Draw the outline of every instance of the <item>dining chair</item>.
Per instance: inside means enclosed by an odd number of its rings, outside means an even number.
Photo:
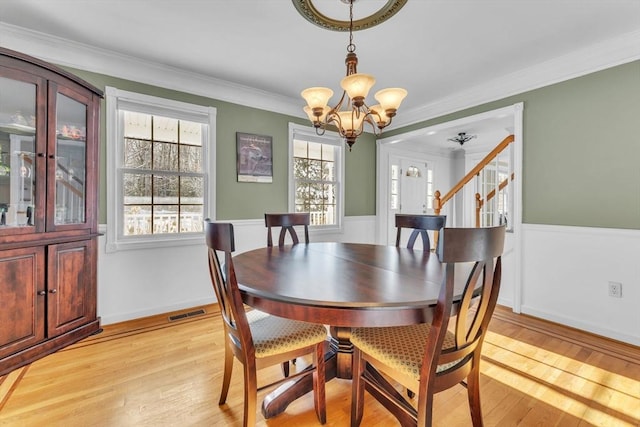
[[[273,214],[265,213],[265,225],[267,228],[267,244],[269,247],[273,246],[272,231],[272,227],[281,227],[278,242],[278,246],[284,246],[287,232],[289,233],[293,245],[299,243],[299,239],[294,226],[303,226],[304,232],[304,242],[309,244],[309,239],[308,228],[310,224],[310,213],[285,213]]]
[[[219,405],[225,404],[230,384],[234,358],[241,362],[243,367],[244,385],[244,426],[254,426],[256,421],[257,391],[276,385],[300,376],[312,375],[315,412],[321,424],[326,423],[324,343],[327,337],[324,325],[292,320],[270,315],[257,310],[246,311],[239,290],[233,263],[232,254],[235,250],[234,231],[231,223],[215,223],[206,219],[205,224],[206,241],[208,248],[209,270],[220,310],[225,332],[225,355],[223,379]],[[312,363],[310,367],[289,376],[257,388],[257,371],[265,367],[276,365],[295,357],[299,357],[311,354]]]
[[[432,426],[433,395],[461,383],[467,387],[469,406],[474,427],[483,426],[480,399],[480,365],[482,344],[497,300],[501,279],[501,256],[504,246],[505,226],[485,228],[443,228],[438,248],[438,255],[445,272],[432,322],[407,326],[355,328],[352,332],[351,341],[354,346],[351,420],[351,426],[359,426],[363,417],[365,384],[372,390],[371,394],[385,406],[399,411],[402,425]],[[392,378],[405,387],[417,392],[417,404],[413,405],[408,401],[386,381],[385,377]],[[463,284],[460,300],[452,313],[454,290]],[[368,363],[374,370],[364,368]]]
[[[308,227],[310,223],[310,213],[265,213],[265,225],[267,228],[267,247],[273,247],[272,230],[273,227],[281,227],[278,242],[278,246],[284,246],[287,232],[289,233],[292,244],[299,244],[299,239],[294,226],[303,226],[304,232],[304,242],[309,243]],[[285,377],[289,377],[290,368],[289,361],[282,363],[282,370]],[[296,364],[296,359],[292,359],[291,363]]]
[[[442,215],[396,214],[395,217],[395,224],[397,229],[396,240],[396,246],[399,247],[400,245],[402,229],[407,228],[412,230],[406,247],[412,250],[419,235],[422,240],[422,247],[430,251],[431,247],[431,243],[429,237],[428,231],[438,232],[445,227],[446,221],[446,216]]]

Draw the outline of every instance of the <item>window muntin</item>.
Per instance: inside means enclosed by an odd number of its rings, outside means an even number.
[[[343,213],[342,202],[342,189],[343,172],[341,163],[344,151],[342,140],[336,135],[327,133],[323,136],[317,136],[313,131],[306,128],[291,125],[291,160],[291,173],[290,210],[297,212],[309,212],[311,225],[315,228],[337,228],[341,226]]]
[[[212,217],[215,188],[215,176],[210,169],[215,163],[215,109],[176,101],[107,88],[107,136],[109,149],[107,159],[108,180],[111,184],[107,188],[108,207],[107,251],[128,248],[139,248],[181,244],[202,243],[203,219]]]
[[[121,231],[123,236],[132,236],[171,233],[198,233],[203,232],[205,180],[202,166],[203,146],[203,135],[206,131],[206,125],[198,123],[150,114],[123,110],[121,113],[123,122],[122,179],[123,227]]]

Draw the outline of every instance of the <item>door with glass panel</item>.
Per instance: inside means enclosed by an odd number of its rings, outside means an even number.
[[[32,233],[44,231],[44,173],[45,168],[44,155],[46,148],[44,136],[44,106],[41,100],[46,97],[46,85],[43,79],[30,74],[6,68],[0,66],[0,71],[4,77],[0,77],[0,235]]]
[[[389,206],[387,232],[387,242],[391,244],[395,242],[397,230],[395,226],[395,214],[433,214],[433,169],[425,159],[415,158],[408,158],[393,156],[390,158],[389,185]],[[408,233],[402,239],[408,239]]]
[[[95,144],[88,145],[86,136],[93,131],[92,127],[96,126],[96,116],[89,97],[66,87],[59,87],[54,83],[50,83],[48,108],[56,112],[49,115],[47,158],[47,181],[49,198],[47,207],[46,226],[48,231],[91,227],[92,217],[96,213],[89,207],[94,205],[93,200],[87,200],[96,194],[86,192],[88,188],[93,188],[95,178],[94,167],[88,168],[88,159],[94,159]]]

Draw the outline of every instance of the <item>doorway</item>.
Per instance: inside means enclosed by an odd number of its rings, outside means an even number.
[[[460,132],[466,132],[481,135],[501,131],[505,134],[513,134],[513,165],[514,177],[511,198],[513,212],[509,212],[510,230],[507,234],[503,256],[503,273],[502,284],[498,304],[509,306],[516,312],[520,312],[521,286],[522,173],[523,104],[519,103],[510,106],[386,138],[382,138],[377,141],[377,212],[376,221],[378,243],[391,245],[395,244],[395,232],[389,231],[395,228],[395,211],[392,207],[392,166],[397,159],[403,158],[418,161],[428,158],[427,164],[433,167],[434,173],[433,178],[434,188],[445,194],[464,174],[464,152],[460,154],[460,148],[447,141],[449,137]],[[461,203],[447,207],[447,226],[465,226]],[[397,189],[397,201],[402,200],[400,185]],[[467,154],[474,149],[465,147]],[[426,209],[426,213],[433,213],[433,210]],[[496,139],[495,144],[501,141]]]
[[[388,231],[387,242],[395,243],[396,233],[395,223],[393,219],[395,214],[433,214],[433,166],[428,157],[417,156],[407,157],[392,155],[390,159],[390,187],[389,196],[390,200],[389,211],[389,216],[392,220],[388,222]],[[407,239],[408,235],[403,237]]]

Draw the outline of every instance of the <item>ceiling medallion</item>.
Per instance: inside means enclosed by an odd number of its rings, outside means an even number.
[[[292,0],[294,6],[299,13],[306,19],[313,24],[322,28],[334,31],[350,31],[350,21],[338,20],[328,17],[319,12],[313,4],[312,0]],[[359,31],[373,27],[384,22],[393,16],[406,4],[408,0],[388,0],[387,3],[376,12],[368,16],[352,22],[352,31]]]

